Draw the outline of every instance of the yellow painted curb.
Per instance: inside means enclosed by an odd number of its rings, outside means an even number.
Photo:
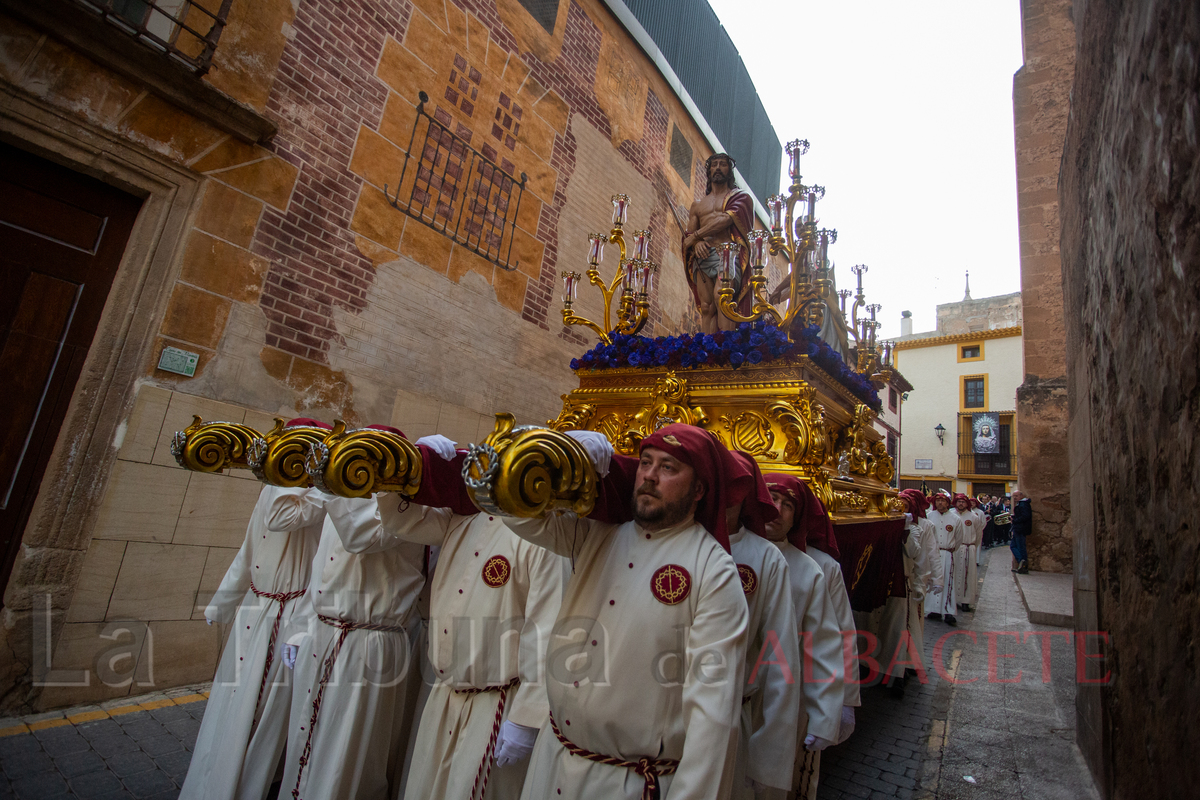
[[[29,723],[28,727],[30,731],[34,731],[59,727],[72,724],[65,718],[58,719],[45,720],[39,722]]]
[[[206,695],[197,693],[174,698],[175,705],[181,705],[190,703],[203,701],[207,699]]]
[[[102,710],[95,710],[81,713],[69,716],[66,719],[73,724],[79,724],[101,719],[105,719],[109,717],[108,713]]]
[[[152,710],[176,704],[172,700],[168,698],[165,699],[148,702],[140,704],[141,708],[145,710]]]
[[[111,717],[138,712],[144,710],[140,705],[130,705],[113,708],[107,710],[107,715]]]
[[[29,728],[24,724],[17,725],[0,729],[0,738],[29,732]]]

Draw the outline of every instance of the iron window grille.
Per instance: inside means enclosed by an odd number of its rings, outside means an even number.
[[[157,50],[201,76],[209,71],[218,41],[225,26],[233,0],[221,0],[219,9],[215,12],[192,0],[73,0],[77,4],[150,48]]]
[[[504,269],[515,270],[518,263],[510,263],[517,217],[527,178],[522,172],[519,180],[471,146],[424,109],[430,97],[422,90],[414,125],[395,196],[390,196],[388,184],[384,186],[385,195],[394,207]],[[420,133],[422,137],[419,149],[413,150]]]

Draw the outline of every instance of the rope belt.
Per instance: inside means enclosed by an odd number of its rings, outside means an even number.
[[[593,762],[632,769],[645,780],[641,800],[659,800],[659,791],[658,776],[674,774],[680,762],[674,759],[652,759],[644,756],[635,761],[625,760],[592,752],[574,744],[561,733],[551,712],[550,719],[552,729],[559,741],[570,754],[584,758]]]
[[[334,665],[347,636],[352,630],[367,630],[397,633],[406,633],[404,626],[354,622],[318,614],[318,619],[329,626],[338,628],[340,632],[332,651],[325,661],[314,700],[304,749],[300,758],[296,786],[292,791],[293,798],[299,797],[302,774],[311,754],[314,735],[324,691],[332,675]]]
[[[257,697],[254,716],[257,717],[258,711],[268,679],[269,672],[273,663],[276,644],[282,617],[285,611],[286,603],[305,595],[306,589],[289,592],[279,592],[273,593],[260,591],[251,581],[250,589],[256,596],[277,602],[279,606],[275,619],[270,638],[263,672]]]
[[[471,695],[493,692],[499,692],[499,699],[488,744],[477,772],[476,778],[469,796],[470,800],[474,800],[477,796],[482,800],[486,793],[486,789],[490,776],[491,765],[497,742],[508,692],[519,684],[519,677],[514,677],[509,683],[502,685],[491,685],[481,688],[453,689],[456,694]]]

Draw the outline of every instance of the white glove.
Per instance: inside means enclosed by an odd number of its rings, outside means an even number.
[[[851,736],[854,731],[856,722],[854,708],[850,706],[843,706],[837,744],[843,743]]]
[[[538,729],[520,725],[505,719],[498,734],[494,757],[497,765],[503,767],[512,765],[524,760],[530,756],[538,733]]]
[[[911,589],[910,594],[911,598],[915,601],[923,601],[925,596],[925,589],[921,586],[916,586]]]
[[[804,741],[806,750],[810,752],[819,752],[830,746],[834,743],[812,734],[806,736]]]
[[[205,619],[207,624],[210,626],[214,624],[214,620],[209,618],[206,615]]]
[[[435,434],[419,438],[416,442],[417,445],[425,445],[436,453],[445,460],[449,461],[454,459],[456,452],[456,443],[447,437],[439,434]]]
[[[281,652],[281,657],[284,664],[288,669],[294,669],[298,653],[298,645],[290,644],[285,643],[282,647]]]
[[[934,585],[931,590],[930,590],[932,594],[939,595],[943,592],[943,587],[939,585]]]
[[[582,445],[587,452],[599,476],[606,477],[609,471],[611,459],[614,453],[612,445],[602,433],[591,431],[579,431],[574,430],[566,432],[568,436],[572,437]]]

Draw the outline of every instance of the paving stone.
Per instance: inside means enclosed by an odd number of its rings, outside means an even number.
[[[118,735],[122,733],[122,728],[117,722],[110,718],[86,723],[76,726],[76,729],[79,734],[90,740],[106,736]]]
[[[70,784],[72,790],[79,798],[95,798],[106,793],[123,792],[124,789],[119,779],[111,771],[103,770],[82,775],[71,779]]]
[[[70,736],[64,735],[41,741],[42,746],[46,753],[54,758],[73,753],[88,751],[91,747],[88,740],[72,731]]]
[[[138,745],[134,739],[122,733],[107,735],[91,740],[92,748],[103,757],[107,759],[119,754],[139,750]]]
[[[71,753],[54,759],[54,764],[60,774],[69,779],[74,777],[107,768],[104,761],[95,751],[89,750],[88,751]]]
[[[200,722],[190,717],[186,719],[182,719],[169,722],[164,725],[167,730],[178,738],[189,749],[193,749],[200,726]]]
[[[168,733],[162,724],[153,718],[148,717],[123,726],[124,733],[132,737],[137,740],[158,736]]]
[[[12,755],[0,760],[0,769],[10,780],[15,781],[39,773],[55,771],[53,763],[49,756],[40,750],[24,754]]]
[[[138,773],[153,770],[155,766],[154,761],[141,750],[132,752],[122,753],[106,760],[109,769],[120,778],[125,779]]]
[[[167,774],[159,770],[151,770],[146,772],[141,772],[123,779],[126,789],[137,798],[145,798],[177,788],[175,784]]]
[[[66,781],[56,772],[44,772],[12,781],[12,788],[14,795],[22,800],[44,800],[48,798],[68,797],[68,787]]]
[[[155,757],[155,762],[157,766],[181,784],[188,771],[192,754],[188,750],[180,749],[180,750]]]
[[[154,758],[168,753],[184,750],[182,742],[174,736],[165,732],[163,735],[141,740],[138,743],[142,750]]]
[[[185,708],[173,705],[154,709],[149,712],[155,719],[161,722],[168,722],[177,720],[190,718],[191,716]]]
[[[15,756],[20,756],[43,751],[40,742],[34,737],[27,734],[17,734],[0,739],[0,761]]]
[[[177,800],[181,790],[178,788],[173,788],[151,796],[146,800]],[[276,796],[268,795],[268,800],[276,800]]]

